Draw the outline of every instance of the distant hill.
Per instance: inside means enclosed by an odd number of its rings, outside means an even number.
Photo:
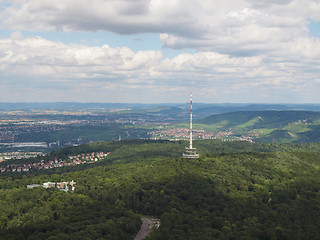
[[[245,132],[254,131],[260,135],[256,139],[257,141],[268,142],[311,142],[320,141],[320,112],[306,111],[297,111],[292,110],[288,111],[240,111],[214,115],[195,121],[195,123],[210,126],[217,129],[231,129],[235,131]]]
[[[141,103],[90,103],[68,102],[19,102],[15,103],[9,102],[0,102],[0,111],[20,110],[23,111],[34,109],[41,110],[84,110],[107,111],[120,110],[122,109],[127,112],[128,110],[135,111],[142,113],[155,111],[159,111],[167,109],[169,112],[174,109],[188,113],[189,107],[189,103],[155,103],[151,104]],[[200,103],[196,101],[193,104],[194,114],[194,118],[201,118],[215,114],[225,113],[239,111],[254,111],[277,110],[291,110],[314,111],[320,111],[320,104],[259,104],[251,103],[253,104],[239,103]]]
[[[0,110],[26,110],[30,109],[49,110],[64,110],[68,109],[77,110],[82,109],[80,110],[91,109],[101,110],[105,109],[107,110],[124,109],[147,109],[162,106],[165,104],[153,104],[131,103],[90,103],[68,102],[19,102],[15,103],[5,102],[0,102]],[[177,104],[171,104],[169,103],[165,106],[174,106]]]
[[[194,115],[195,118],[201,118],[215,114],[243,111],[264,111],[271,110],[286,111],[290,110],[299,111],[320,111],[320,104],[233,104],[229,103],[221,104],[213,104],[193,103]]]
[[[315,120],[320,119],[320,112],[302,111],[240,111],[236,112],[233,112],[216,115],[212,115],[203,119],[196,121],[197,123],[208,124],[216,124],[218,123],[225,127],[241,127],[241,125],[248,124],[243,127],[248,128],[268,128],[283,127],[289,123],[300,121],[305,121],[309,123]],[[251,121],[250,125],[247,123]]]

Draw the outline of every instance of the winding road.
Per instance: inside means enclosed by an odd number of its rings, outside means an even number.
[[[135,240],[141,240],[146,238],[150,233],[153,227],[159,228],[158,227],[160,226],[160,221],[157,219],[145,218],[141,218],[142,222],[142,224],[139,232],[134,239]]]

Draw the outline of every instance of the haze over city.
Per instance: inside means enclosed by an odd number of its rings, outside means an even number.
[[[193,90],[195,102],[226,103],[319,103],[320,80],[319,76],[320,44],[320,2],[316,0],[218,0],[214,1],[150,0],[117,0],[113,1],[97,0],[10,0],[1,0],[0,5],[0,102],[55,102],[59,101],[92,102],[128,102],[153,103],[188,102],[189,92]]]

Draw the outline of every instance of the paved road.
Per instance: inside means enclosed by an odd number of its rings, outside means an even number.
[[[152,220],[147,218],[141,218],[142,222],[142,223],[139,233],[136,235],[135,240],[140,240],[145,238],[149,235],[151,231],[154,226],[154,224]]]

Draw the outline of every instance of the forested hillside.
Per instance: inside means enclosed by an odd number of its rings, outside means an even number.
[[[309,123],[316,119],[320,119],[320,112],[302,111],[274,111],[268,110],[270,111],[249,111],[233,112],[216,115],[213,115],[197,121],[197,122],[201,123],[210,124],[222,123],[227,127],[235,127],[244,124],[253,119],[258,118],[256,122],[252,122],[251,126],[248,125],[248,127],[255,127],[253,128],[265,127],[274,128],[284,126],[291,122],[302,121],[304,120]]]
[[[77,147],[63,149],[51,155],[58,157],[94,151],[107,151],[112,153],[104,160],[93,164],[24,173],[0,174],[0,239],[133,239],[140,226],[139,214],[159,217],[162,225],[151,233],[149,240],[176,239],[320,239],[320,181],[319,177],[320,165],[320,143],[300,144],[262,144],[243,142],[223,142],[215,140],[197,141],[194,144],[200,154],[200,159],[188,160],[180,158],[187,142],[153,141],[132,140],[128,141],[91,143]],[[74,193],[42,188],[26,189],[27,184],[42,183],[48,181],[55,182],[76,180],[77,186]]]
[[[254,141],[261,142],[272,142],[281,143],[298,142],[296,143],[305,142],[316,142],[320,141],[320,112],[304,111],[273,111],[269,110],[267,111],[249,111],[233,112],[210,116],[199,120],[195,121],[195,127],[215,130],[216,131],[223,129],[231,129],[234,133],[255,135]]]

